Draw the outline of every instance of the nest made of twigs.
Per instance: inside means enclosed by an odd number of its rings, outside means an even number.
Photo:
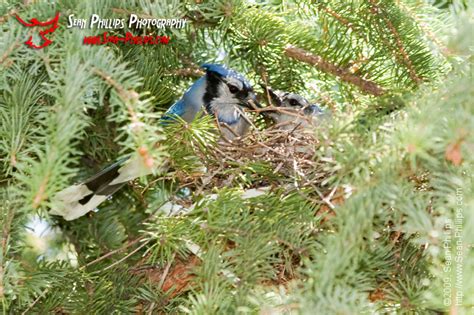
[[[253,169],[256,173],[248,176],[253,177],[251,184],[247,183],[247,187],[257,187],[273,185],[295,184],[299,186],[318,184],[326,176],[322,168],[322,162],[316,158],[316,152],[320,145],[317,129],[305,128],[297,125],[289,130],[282,130],[276,126],[261,130],[255,129],[243,137],[230,140],[221,139],[209,152],[197,152],[203,162],[203,172],[194,176],[185,175],[179,178],[180,183],[186,183],[190,186],[198,186],[199,191],[208,191],[218,188],[228,187],[243,174],[245,170]],[[265,167],[264,171],[259,174],[258,167]]]

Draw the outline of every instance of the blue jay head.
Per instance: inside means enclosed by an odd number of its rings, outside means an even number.
[[[255,106],[261,107],[257,101],[256,96],[251,85],[244,76],[239,73],[224,66],[215,64],[205,64],[201,66],[206,70],[206,90],[203,99],[207,109],[212,115],[216,111],[224,111],[228,109],[234,109],[235,106],[246,107],[246,108],[255,109]]]
[[[319,106],[315,104],[311,104],[308,100],[298,94],[287,92],[275,90],[275,91],[268,87],[261,85],[270,97],[273,106],[288,110],[290,112],[298,113],[302,115],[314,118],[318,118],[325,113]],[[268,113],[275,123],[290,122],[291,120],[298,121],[297,117],[294,115],[289,115],[284,113],[284,111],[280,112],[277,110]]]
[[[264,87],[270,95],[273,105],[277,107],[284,107],[295,110],[303,110],[305,115],[315,115],[322,114],[323,110],[319,106],[315,104],[311,104],[308,100],[301,96],[297,94],[288,92],[279,91],[275,91],[268,87]]]

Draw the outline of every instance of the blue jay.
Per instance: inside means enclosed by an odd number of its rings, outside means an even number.
[[[206,71],[205,75],[199,79],[184,93],[183,97],[170,107],[161,120],[161,124],[165,126],[178,116],[190,123],[202,109],[206,113],[215,117],[223,136],[230,140],[243,135],[248,131],[250,124],[248,119],[243,111],[244,108],[260,107],[252,87],[245,77],[235,71],[218,64],[206,64],[202,66]],[[150,174],[151,170],[143,165],[141,159],[124,158],[91,177],[82,183],[71,186],[59,192],[56,196],[59,206],[51,210],[51,214],[63,216],[67,220],[73,220],[96,208],[100,204],[129,181],[141,176]]]
[[[215,117],[223,136],[230,140],[245,135],[250,127],[250,123],[243,111],[244,108],[255,109],[255,106],[260,107],[252,87],[245,77],[235,71],[220,65],[212,64],[205,64],[201,66],[206,70],[206,75],[196,81],[177,103],[174,104],[164,115],[163,119],[167,121],[176,115],[189,122],[193,120],[197,113],[203,109],[209,114]]]
[[[277,109],[266,112],[266,115],[270,117],[278,128],[282,130],[292,130],[299,127],[305,128],[311,126],[317,126],[322,118],[326,115],[324,112],[318,105],[309,103],[309,101],[297,94],[275,90],[275,91],[268,87],[262,86],[270,96],[272,103]]]

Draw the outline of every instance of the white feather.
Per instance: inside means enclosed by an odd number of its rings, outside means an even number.
[[[50,214],[62,216],[67,221],[76,219],[95,209],[109,197],[106,195],[93,195],[86,204],[82,205],[79,201],[93,192],[84,184],[77,184],[66,188],[56,194],[55,198],[56,202],[56,207],[50,210]],[[127,182],[141,176],[151,174],[152,170],[144,165],[143,160],[139,157],[134,157],[129,160],[118,170],[119,176],[112,181],[109,185],[114,185]]]
[[[82,216],[95,209],[103,202],[108,198],[108,196],[102,195],[94,195],[85,205],[81,205],[79,202],[80,199],[72,202],[67,203],[63,203],[61,208],[57,208],[54,212],[50,211],[52,214],[61,215],[65,220],[69,221],[74,220]]]
[[[143,163],[143,159],[139,157],[134,157],[126,162],[119,170],[119,176],[110,183],[110,185],[113,185],[122,183],[127,182],[136,178],[143,176],[148,175],[152,173],[152,169],[148,167]]]

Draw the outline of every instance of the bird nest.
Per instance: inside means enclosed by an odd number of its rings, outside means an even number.
[[[300,187],[320,183],[326,176],[322,169],[322,163],[316,157],[316,152],[320,145],[320,141],[317,136],[317,129],[307,129],[296,126],[289,130],[283,130],[279,128],[268,128],[261,130],[255,129],[244,137],[231,140],[221,139],[210,153],[198,153],[204,164],[204,170],[199,177],[189,178],[185,181],[193,186],[198,186],[199,191],[208,191],[214,188],[233,187],[237,183],[246,187],[279,186],[286,184],[292,184]],[[188,181],[194,181],[193,185]]]

